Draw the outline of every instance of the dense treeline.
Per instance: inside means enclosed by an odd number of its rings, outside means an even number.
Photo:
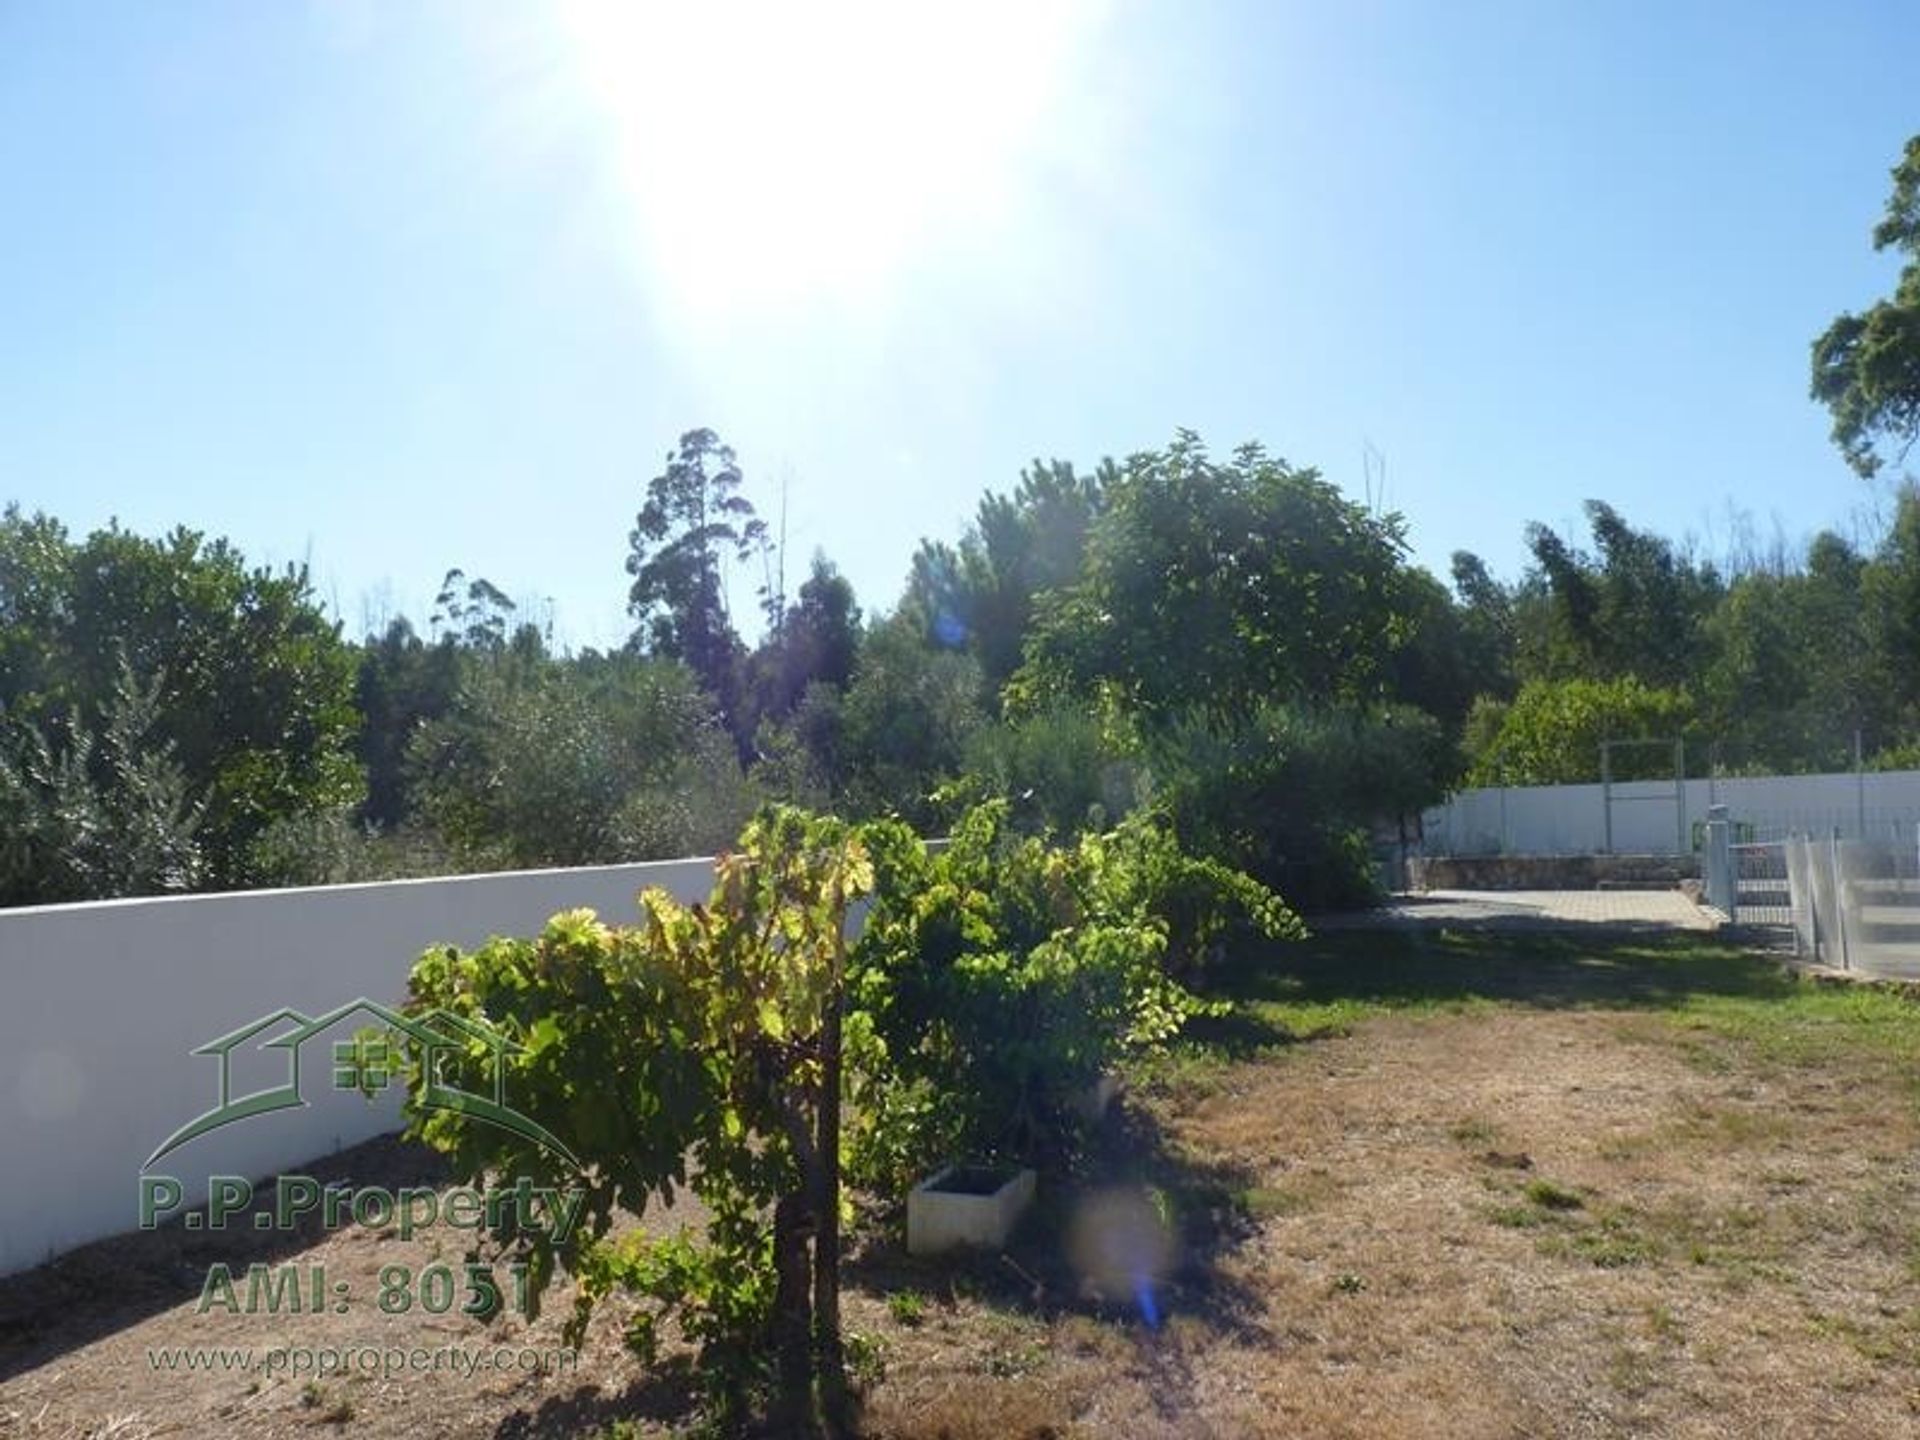
[[[1406,565],[1399,521],[1366,513],[1315,476],[1248,449],[1219,464],[1194,439],[1080,476],[1069,464],[1033,465],[1009,494],[989,494],[958,544],[923,544],[898,604],[871,619],[824,555],[790,597],[732,451],[709,431],[692,431],[642,496],[627,563],[634,634],[619,651],[559,654],[490,582],[451,571],[423,628],[403,618],[355,644],[320,609],[304,571],[250,568],[232,546],[184,531],[153,541],[113,527],[75,540],[52,518],[7,510],[0,530],[0,898],[15,904],[132,893],[353,879],[463,867],[571,864],[694,853],[722,846],[764,799],[782,799],[936,829],[973,799],[1008,796],[1020,828],[1071,833],[1152,804],[1199,842],[1313,898],[1336,899],[1363,881],[1356,827],[1431,799],[1449,776],[1449,737],[1471,697],[1414,613],[1453,614],[1450,600]],[[745,645],[726,582],[744,569],[762,574],[760,643]]]
[[[1464,779],[1522,783],[1591,778],[1602,738],[1686,736],[1697,763],[1782,771],[1847,765],[1858,742],[1876,765],[1920,759],[1920,498],[1906,492],[1876,545],[1821,533],[1803,551],[1717,568],[1594,501],[1584,542],[1533,527],[1528,571],[1510,583],[1461,553],[1448,587],[1409,563],[1401,520],[1360,508],[1319,477],[1248,445],[1222,461],[1184,433],[1168,448],[1082,473],[1066,462],[1032,465],[1009,492],[986,494],[964,536],[921,545],[898,603],[871,618],[824,555],[790,598],[732,452],[709,431],[693,431],[648,487],[630,543],[631,641],[618,651],[559,654],[492,583],[451,571],[422,632],[404,618],[354,644],[322,613],[303,571],[252,569],[230,545],[181,531],[153,541],[112,527],[75,541],[54,519],[7,510],[0,531],[0,898],[15,904],[133,893],[354,879],[470,867],[575,864],[698,853],[724,845],[768,798],[939,828],[967,802],[1001,796],[1022,828],[1068,835],[1152,807],[1197,850],[1237,864],[1304,904],[1340,904],[1365,891],[1368,840]],[[760,643],[745,645],[725,582],[743,567],[762,574]]]
[[[1083,474],[1064,462],[1032,465],[1009,493],[989,493],[958,543],[924,542],[893,609],[870,619],[824,555],[791,598],[779,593],[766,530],[743,497],[738,460],[711,432],[693,431],[649,487],[630,544],[632,640],[619,651],[558,654],[496,586],[450,572],[423,633],[404,618],[355,645],[320,610],[303,571],[251,569],[231,546],[183,531],[152,541],[111,527],[76,542],[51,518],[9,510],[0,524],[0,893],[10,904],[169,890],[340,880],[464,867],[572,864],[694,853],[719,847],[770,797],[937,828],[966,800],[1007,796],[1021,825],[1067,834],[1151,805],[1193,846],[1244,867],[1306,903],[1339,903],[1365,888],[1365,829],[1415,811],[1461,777],[1523,783],[1590,777],[1602,737],[1685,735],[1728,768],[1807,769],[1848,764],[1858,738],[1876,764],[1920,755],[1920,499],[1903,494],[1885,538],[1867,551],[1823,533],[1801,554],[1722,572],[1594,501],[1588,548],[1536,526],[1528,572],[1505,584],[1473,555],[1456,555],[1450,589],[1408,563],[1401,521],[1360,508],[1318,477],[1248,446],[1219,461],[1195,437]],[[759,561],[763,639],[744,645],[725,581]]]
[[[1753,773],[1848,769],[1858,756],[1871,766],[1905,766],[1920,758],[1920,529],[1920,497],[1901,491],[1885,535],[1865,548],[1825,531],[1797,554],[1780,548],[1720,568],[1628,523],[1607,504],[1588,502],[1592,549],[1581,549],[1537,526],[1528,535],[1534,564],[1516,585],[1497,585],[1472,556],[1456,556],[1455,569],[1466,624],[1495,638],[1495,651],[1505,657],[1501,682],[1474,703],[1463,742],[1472,779],[1530,784],[1597,778],[1599,741],[1610,737],[1685,738],[1691,768]],[[1671,770],[1671,756],[1657,752],[1640,757],[1642,767]]]

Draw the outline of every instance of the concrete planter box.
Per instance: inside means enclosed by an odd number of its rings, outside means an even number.
[[[915,1187],[908,1196],[908,1251],[914,1255],[934,1255],[963,1245],[994,1249],[1003,1246],[1021,1215],[1033,1201],[1037,1177],[1032,1169],[991,1169],[983,1167],[948,1167]]]

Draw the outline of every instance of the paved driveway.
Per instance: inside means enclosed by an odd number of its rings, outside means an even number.
[[[1721,923],[1720,917],[1677,890],[1456,891],[1438,890],[1419,895],[1398,896],[1376,910],[1347,916],[1327,916],[1315,921],[1315,929],[1446,926],[1461,928],[1576,929],[1590,926],[1616,929],[1713,930]]]

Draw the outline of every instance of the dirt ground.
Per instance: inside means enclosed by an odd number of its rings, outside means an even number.
[[[1134,1086],[1089,1189],[1107,1197],[1093,1221],[1087,1193],[1049,1195],[1013,1254],[952,1264],[910,1260],[888,1239],[872,1240],[851,1264],[847,1319],[866,1382],[868,1431],[895,1437],[1677,1436],[1920,1434],[1920,1184],[1912,1065],[1897,1051],[1825,1047],[1789,1055],[1711,1025],[1641,1006],[1488,1004],[1372,1016],[1322,1039],[1168,1066]],[[369,1303],[318,1316],[195,1314],[210,1244],[175,1229],[96,1246],[0,1286],[0,1437],[216,1434],[386,1436],[668,1434],[688,1422],[690,1385],[684,1355],[646,1373],[600,1321],[572,1371],[343,1376],[156,1371],[150,1346],[557,1346],[564,1296],[536,1323],[380,1313]],[[352,1228],[254,1258],[325,1264],[328,1279],[372,1296],[382,1265],[460,1258],[441,1241]],[[338,1158],[335,1171],[390,1184],[433,1171],[421,1154],[384,1142]],[[1108,1283],[1070,1235],[1112,1236],[1118,1226],[1130,1280]],[[1156,1224],[1175,1236],[1167,1256],[1152,1258]]]

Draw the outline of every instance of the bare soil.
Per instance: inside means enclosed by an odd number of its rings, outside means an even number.
[[[1100,1166],[1075,1193],[1051,1193],[1011,1255],[938,1263],[907,1258],[882,1228],[851,1263],[847,1318],[866,1379],[865,1428],[888,1437],[1593,1436],[1920,1435],[1920,1167],[1910,1066],[1877,1053],[1788,1063],[1752,1045],[1645,1010],[1499,1007],[1367,1018],[1349,1034],[1176,1068],[1128,1096]],[[599,1320],[571,1372],[304,1376],[156,1371],[148,1356],[158,1346],[558,1346],[565,1294],[536,1322],[382,1313],[371,1303],[382,1265],[459,1261],[458,1241],[349,1228],[266,1252],[250,1234],[228,1249],[178,1228],[105,1243],[0,1284],[0,1437],[202,1434],[408,1436],[674,1433],[693,1415],[684,1355],[649,1373],[620,1345],[617,1313]],[[195,1313],[212,1260],[320,1263],[357,1298],[344,1313],[254,1316]],[[385,1141],[336,1158],[334,1172],[397,1186],[434,1174],[430,1157]],[[1145,1257],[1123,1282],[1087,1258],[1087,1225]],[[1138,1231],[1143,1213],[1169,1226],[1173,1249],[1161,1257]]]

